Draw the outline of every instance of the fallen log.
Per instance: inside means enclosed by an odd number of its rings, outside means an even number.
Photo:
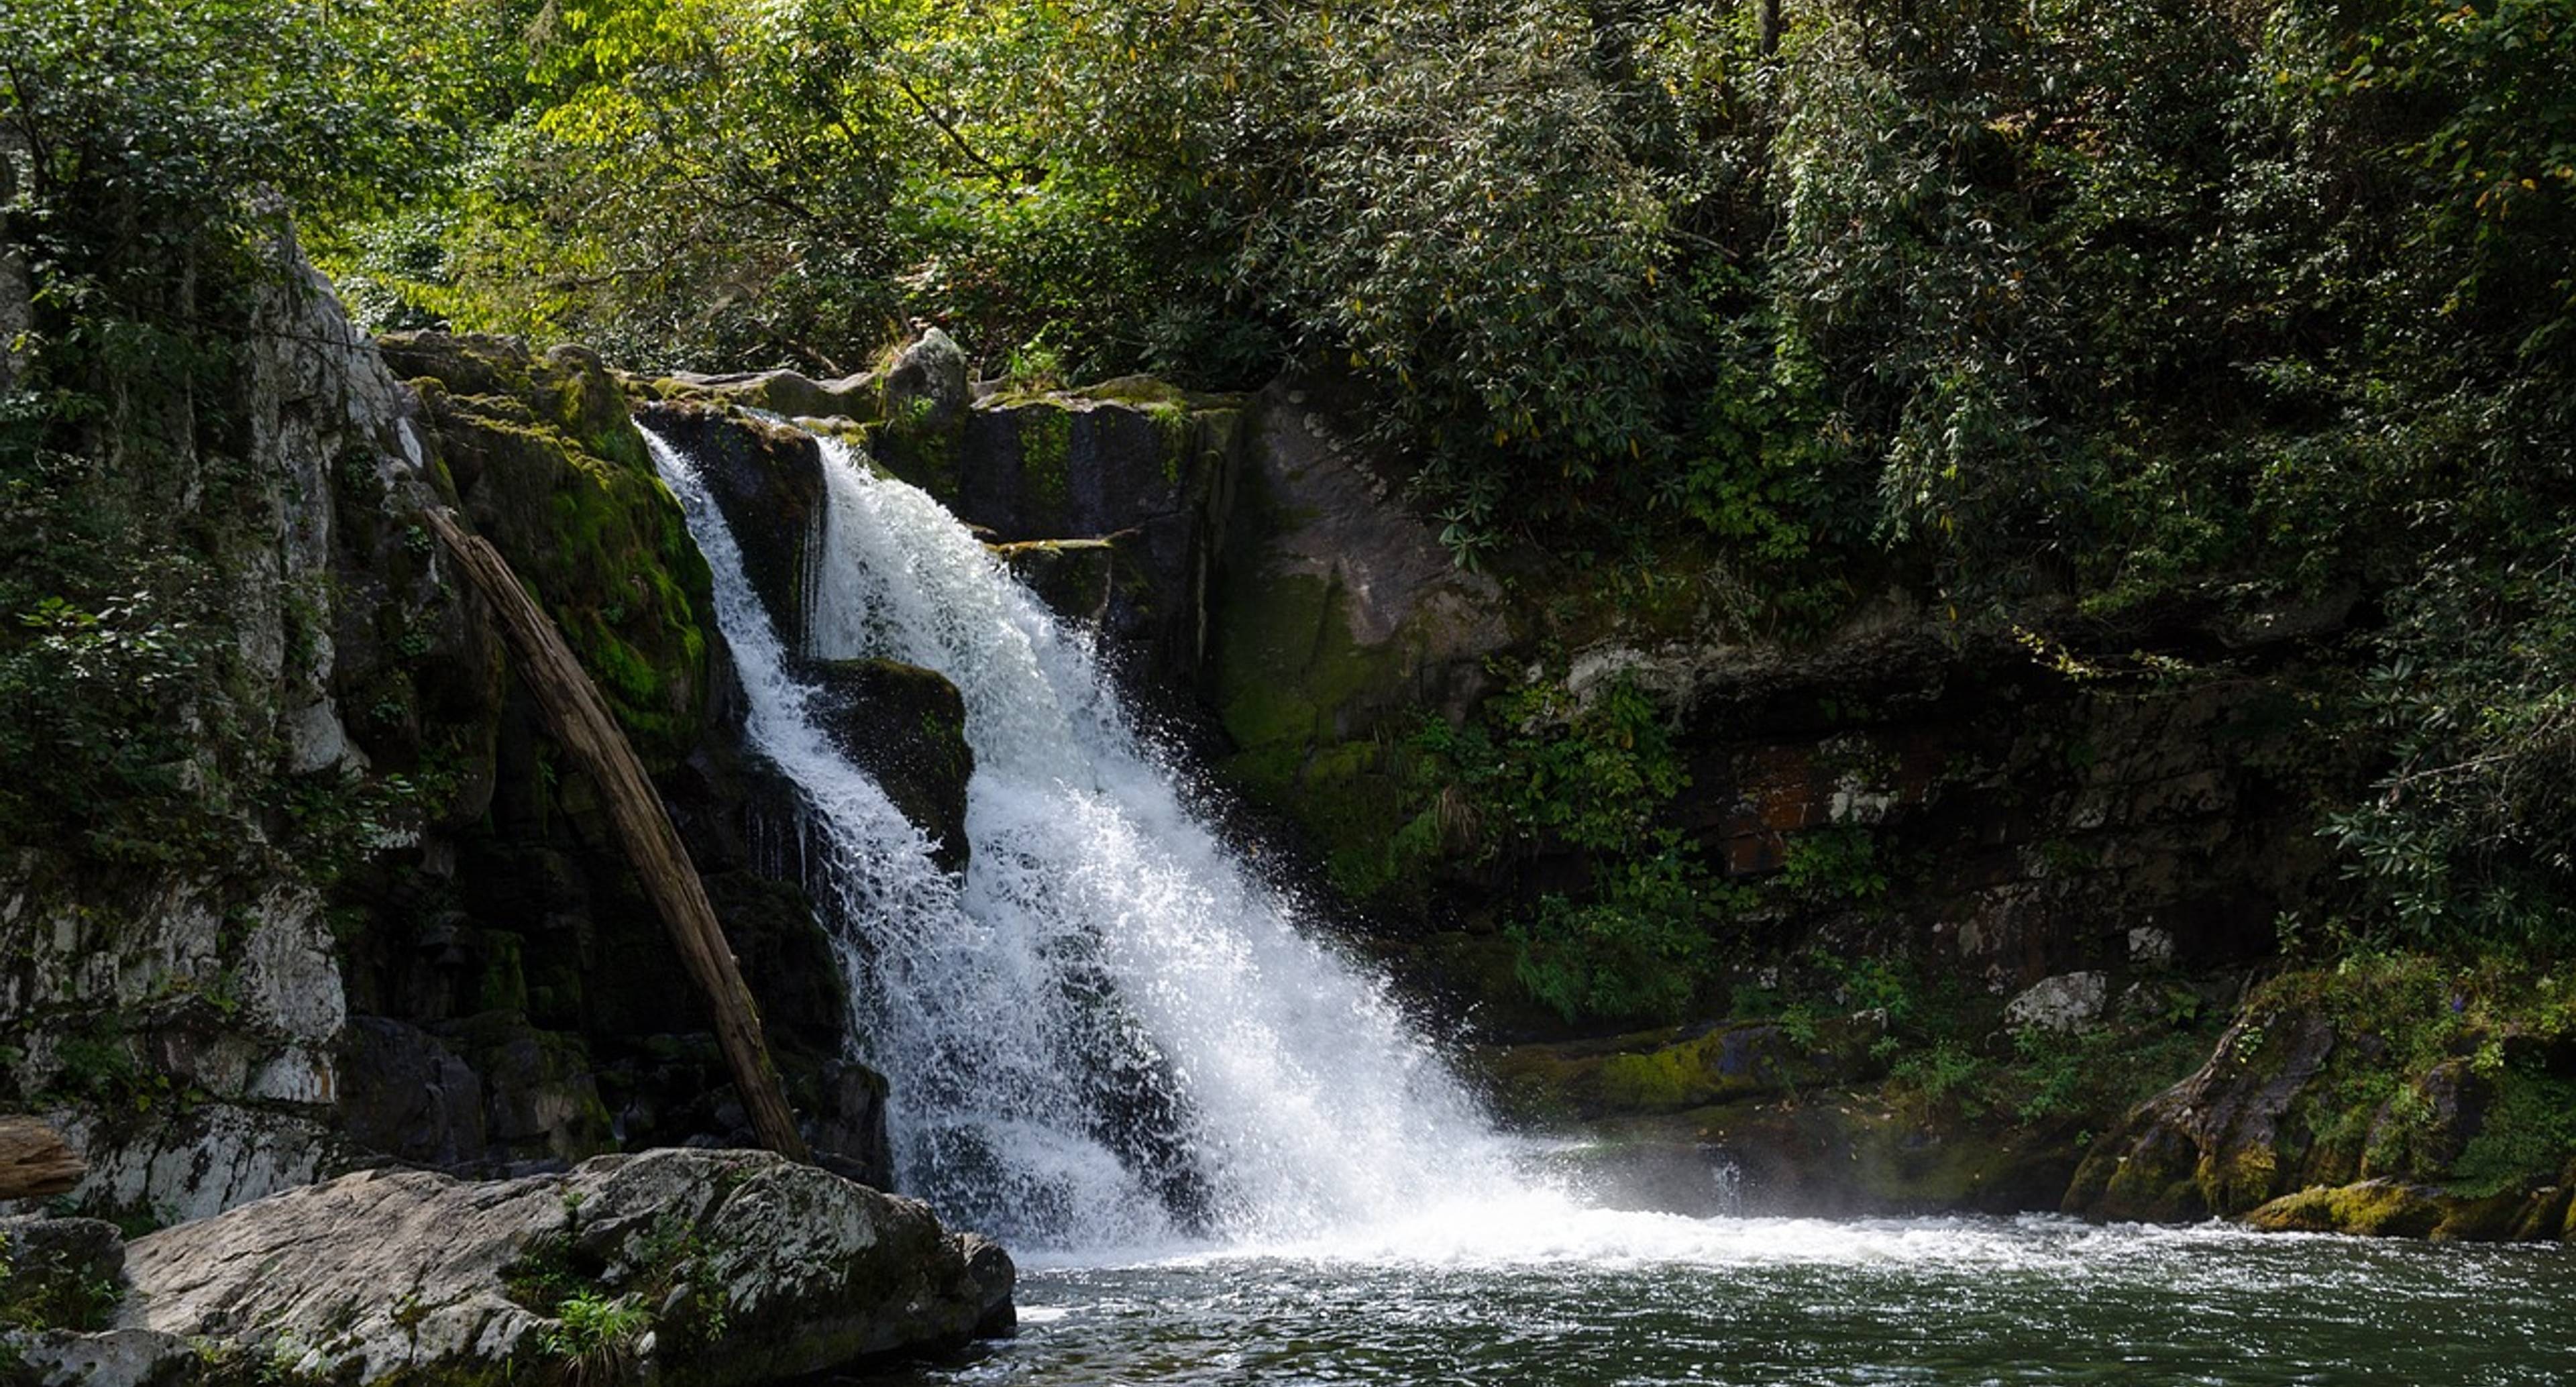
[[[434,507],[426,512],[428,523],[499,618],[505,640],[551,731],[599,786],[618,837],[696,984],[711,1005],[717,1037],[757,1137],[767,1148],[801,1162],[811,1158],[783,1095],[753,1000],[690,858],[629,741],[553,623],[522,587],[505,559],[488,541],[466,532],[450,514]]]
[[[0,1115],[0,1200],[49,1196],[69,1192],[86,1172],[86,1162],[57,1129],[40,1119],[23,1115]]]

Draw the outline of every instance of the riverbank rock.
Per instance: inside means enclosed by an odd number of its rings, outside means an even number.
[[[2576,1089],[2576,1062],[2553,979],[2426,956],[2392,955],[2327,971],[2282,974],[2254,991],[2199,1071],[2140,1106],[2093,1148],[2067,1191],[2064,1210],[2093,1217],[2158,1221],[2237,1216],[2258,1228],[2484,1240],[2565,1238],[2576,1157],[2565,1116]]]
[[[2336,1029],[2314,1012],[2271,1013],[2255,1009],[2232,1024],[2203,1068],[2133,1112],[2122,1129],[2098,1143],[2076,1173],[2063,1204],[2067,1211],[2105,1218],[2169,1221],[2239,1213],[2270,1200],[2291,1185],[2304,1144],[2304,1128],[2286,1121],[2308,1086],[2323,1072],[2337,1045]]]
[[[2339,1187],[2317,1186],[2264,1203],[2243,1218],[2248,1226],[2265,1231],[2327,1232],[2360,1235],[2426,1238],[2439,1241],[2491,1241],[2560,1235],[2560,1226],[2545,1227],[2522,1218],[2531,1202],[2519,1191],[2472,1199],[2432,1186],[2388,1178],[2377,1178]],[[2556,1201],[2563,1223],[2564,1193]]]
[[[136,1240],[126,1254],[131,1288],[115,1324],[125,1339],[58,1339],[30,1356],[69,1382],[77,1365],[116,1347],[204,1339],[218,1345],[205,1367],[164,1363],[181,1380],[215,1380],[228,1364],[259,1363],[274,1380],[346,1383],[500,1381],[557,1371],[584,1383],[749,1384],[820,1372],[873,1356],[937,1348],[1010,1327],[1013,1273],[1007,1255],[985,1239],[946,1235],[925,1207],[763,1152],[663,1150],[593,1159],[567,1173],[477,1184],[423,1171],[364,1173],[297,1190]]]

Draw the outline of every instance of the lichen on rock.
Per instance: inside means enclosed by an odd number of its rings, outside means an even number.
[[[926,1208],[764,1152],[668,1150],[593,1159],[566,1173],[475,1184],[428,1172],[367,1172],[303,1188],[138,1239],[126,1249],[127,1292],[110,1335],[50,1334],[21,1346],[30,1363],[64,1377],[115,1358],[128,1382],[219,1383],[261,1371],[264,1383],[478,1383],[554,1373],[603,1384],[643,1381],[721,1387],[801,1376],[892,1353],[942,1348],[1010,1327],[1012,1275],[1007,1257],[984,1240],[946,1235]]]

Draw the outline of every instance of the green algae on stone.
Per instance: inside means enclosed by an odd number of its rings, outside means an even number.
[[[543,601],[649,766],[672,765],[697,738],[706,686],[712,583],[673,497],[657,477],[627,414],[624,393],[593,356],[565,348],[534,358],[514,341],[397,333],[382,342],[386,358],[419,388],[427,433],[467,515]]]

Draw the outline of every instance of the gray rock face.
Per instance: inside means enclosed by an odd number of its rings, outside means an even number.
[[[427,1172],[369,1172],[290,1192],[137,1240],[127,1254],[132,1286],[116,1328],[134,1334],[214,1338],[230,1352],[337,1382],[370,1383],[397,1377],[465,1380],[580,1361],[584,1380],[711,1384],[755,1383],[828,1370],[864,1357],[947,1345],[1009,1325],[1013,1272],[1002,1250],[979,1238],[947,1236],[925,1207],[763,1152],[664,1150],[594,1159],[565,1174],[474,1184]],[[621,1307],[595,1328],[562,1312],[568,1301]],[[67,1362],[77,1344],[49,1350]]]
[[[447,1046],[418,1027],[388,1017],[353,1018],[346,1031],[346,1065],[352,1079],[343,1101],[342,1115],[351,1139],[364,1148],[437,1164],[454,1164],[481,1157],[486,1145],[483,1087],[477,1073]]]
[[[847,418],[863,422],[875,420],[880,399],[880,378],[868,373],[820,383],[790,369],[725,375],[679,373],[658,384],[665,395],[672,398],[694,399],[758,409],[788,417]]]
[[[894,1179],[893,1160],[886,1108],[889,1088],[885,1077],[865,1065],[847,1060],[826,1065],[819,1086],[819,1100],[804,1132],[820,1164],[876,1189],[892,1189]]]
[[[310,1179],[326,1162],[346,1001],[322,894],[274,865],[275,848],[257,823],[245,823],[229,866],[99,872],[78,858],[33,851],[0,853],[0,1046],[22,1052],[7,1078],[20,1101],[43,1107],[89,1162],[76,1202],[191,1218]],[[348,735],[344,691],[365,673],[337,617],[355,609],[405,622],[417,613],[352,598],[340,566],[345,515],[418,491],[417,445],[401,388],[284,231],[260,248],[277,273],[256,292],[240,341],[235,408],[253,470],[204,550],[210,581],[220,585],[233,639],[230,713],[277,753],[274,771],[326,780],[368,763]],[[206,482],[185,468],[155,479],[177,508],[194,505]],[[258,781],[272,768],[249,764],[190,767],[221,781]],[[203,1095],[194,1103],[134,1102],[137,1083]],[[14,312],[0,286],[0,335]]]
[[[2007,1005],[2006,1016],[2010,1025],[2064,1033],[2087,1029],[2102,1019],[2108,993],[2108,979],[2104,973],[2088,971],[2051,976],[2043,979],[2014,997]]]
[[[904,349],[886,373],[882,385],[884,414],[889,420],[918,416],[918,422],[943,427],[960,417],[971,401],[966,355],[947,334],[935,327]]]

